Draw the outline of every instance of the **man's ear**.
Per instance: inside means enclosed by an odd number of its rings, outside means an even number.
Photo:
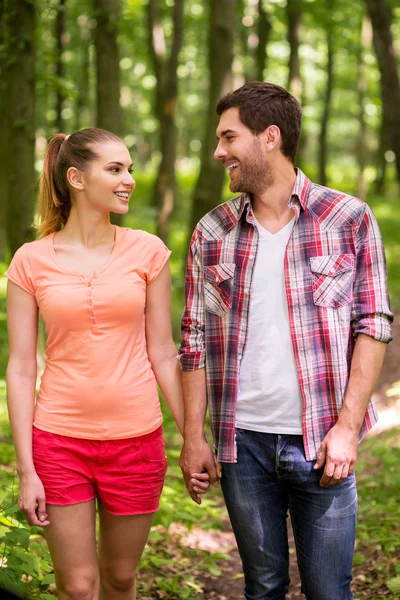
[[[67,180],[69,184],[73,189],[78,190],[83,190],[84,188],[83,174],[80,170],[74,167],[70,167],[67,172]]]
[[[275,125],[271,125],[265,130],[264,135],[266,145],[266,149],[269,151],[274,150],[275,148],[280,146],[281,138],[281,133],[279,127]]]

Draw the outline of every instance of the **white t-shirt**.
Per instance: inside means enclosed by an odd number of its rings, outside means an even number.
[[[294,225],[294,218],[276,234],[272,234],[262,227],[253,216],[259,233],[258,250],[253,275],[249,312],[247,341],[240,367],[236,422],[238,428],[278,434],[302,434],[301,420],[302,402],[291,338],[284,278],[284,260],[285,250]]]

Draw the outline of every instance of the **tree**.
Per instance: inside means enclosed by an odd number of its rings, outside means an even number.
[[[300,42],[300,36],[302,16],[302,8],[303,0],[287,0],[287,5],[286,9],[287,15],[287,37],[290,49],[288,71],[288,89],[301,103],[304,107],[304,94],[303,85],[300,68],[300,58],[299,54]],[[303,153],[306,146],[306,134],[303,127],[301,135],[296,159],[296,163],[301,166]]]
[[[153,191],[153,205],[158,208],[157,227],[157,234],[167,243],[169,218],[173,209],[176,190],[175,169],[177,134],[177,129],[175,121],[178,91],[178,80],[177,73],[179,53],[182,45],[183,33],[183,16],[184,0],[175,0],[173,10],[173,29],[171,49],[168,57],[165,43],[164,34],[160,21],[159,10],[159,0],[149,0],[148,7],[149,37],[149,46],[157,82],[156,93],[155,111],[159,122],[161,160]]]
[[[63,92],[63,88],[64,66],[62,57],[65,33],[65,0],[58,0],[57,10],[55,22],[56,59],[56,128],[58,132],[63,132],[63,127],[62,108],[64,96]]]
[[[381,77],[381,94],[383,114],[384,133],[387,137],[387,146],[394,152],[396,159],[397,176],[400,183],[400,113],[399,109],[400,103],[400,83],[392,34],[391,29],[392,21],[390,12],[385,0],[367,0],[367,7],[369,16],[371,20],[373,32],[373,43],[377,59]]]
[[[210,12],[209,45],[209,65],[210,81],[207,116],[202,148],[200,172],[193,197],[191,220],[191,229],[193,229],[201,217],[220,202],[225,173],[220,164],[214,160],[213,155],[215,148],[215,132],[218,122],[218,117],[216,113],[216,105],[221,96],[232,90],[233,80],[232,74],[234,30],[236,6],[235,0],[209,0]]]
[[[97,86],[96,92],[97,106],[97,126],[112,132],[117,135],[122,137],[124,133],[123,112],[120,103],[120,85],[119,52],[117,38],[118,24],[120,16],[120,0],[94,0],[95,15],[97,22],[95,30],[96,66]]]
[[[30,237],[35,195],[35,181],[34,160],[35,138],[35,42],[36,7],[34,0],[16,0],[7,4],[7,10],[6,19],[10,46],[13,50],[12,57],[8,61],[5,71],[5,76],[8,94],[8,143],[7,150],[8,154],[7,165],[10,175],[10,183],[7,196],[6,228],[8,244],[12,254]]]
[[[240,16],[245,15],[241,21],[246,25],[239,27],[243,67],[243,77],[246,82],[257,80],[264,81],[264,73],[267,62],[267,47],[269,40],[272,27],[268,14],[265,9],[263,0],[239,0],[238,9],[239,7]]]
[[[366,135],[367,129],[365,115],[366,93],[367,89],[365,55],[366,48],[370,46],[372,33],[369,20],[365,17],[362,22],[361,27],[361,41],[359,50],[358,85],[359,117],[359,133],[358,142],[356,150],[356,154],[359,167],[358,188],[357,193],[358,197],[363,198],[366,194],[366,186],[365,169],[367,161],[367,142]]]
[[[327,139],[328,129],[331,107],[331,102],[334,85],[334,61],[333,38],[333,30],[332,21],[327,21],[326,26],[327,61],[326,68],[327,76],[323,104],[323,108],[320,126],[318,162],[319,170],[319,183],[324,186],[327,185],[327,163],[328,143]],[[332,13],[334,0],[326,0],[326,7],[328,16]]]
[[[97,24],[95,32],[96,66],[97,84],[96,89],[97,111],[97,126],[122,137],[124,133],[123,112],[120,103],[120,81],[119,52],[117,40],[117,35],[120,12],[120,0],[94,0],[95,13]],[[111,219],[118,226],[121,222],[121,215],[114,214]]]
[[[302,93],[302,82],[300,70],[300,59],[299,55],[300,39],[300,34],[302,11],[301,12],[302,0],[287,0],[287,14],[288,26],[287,35],[290,49],[289,62],[288,85],[288,90],[300,100]]]
[[[7,164],[8,150],[8,124],[7,113],[8,109],[7,102],[8,95],[7,90],[6,65],[7,57],[7,49],[9,46],[7,38],[6,19],[6,0],[0,0],[0,114],[4,116],[0,120],[0,137],[1,141],[0,148],[0,261],[4,261],[5,245],[5,228],[6,206],[8,195],[9,172]]]
[[[267,46],[269,39],[272,26],[263,4],[263,0],[259,0],[258,5],[258,44],[256,50],[256,79],[260,81],[264,81],[264,73],[267,61]]]
[[[79,73],[78,77],[79,85],[77,91],[77,95],[75,113],[75,119],[74,130],[77,130],[83,127],[83,121],[82,114],[86,108],[86,110],[90,108],[90,100],[89,87],[91,66],[90,61],[90,52],[89,52],[91,40],[90,31],[86,23],[79,23],[80,32],[79,63]]]

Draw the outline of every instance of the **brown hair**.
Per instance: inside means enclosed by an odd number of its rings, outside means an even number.
[[[253,132],[253,134],[258,135],[271,125],[275,125],[280,128],[282,139],[281,152],[294,163],[300,135],[302,111],[298,100],[285,89],[272,83],[255,81],[244,85],[233,92],[226,95],[219,100],[216,110],[218,115],[233,107],[238,107],[241,122]]]
[[[40,185],[37,212],[39,223],[36,227],[38,231],[38,237],[43,237],[53,232],[59,231],[67,222],[71,208],[71,202],[70,191],[67,180],[67,172],[70,167],[74,167],[84,172],[89,163],[99,157],[92,147],[96,144],[108,142],[123,142],[119,137],[110,132],[95,128],[87,128],[68,135],[61,133],[57,134],[51,138],[46,151],[42,173],[40,179]]]

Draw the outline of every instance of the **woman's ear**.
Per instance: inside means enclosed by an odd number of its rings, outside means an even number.
[[[82,173],[80,170],[74,167],[70,167],[67,172],[67,179],[68,183],[73,189],[78,190],[83,190],[84,188],[84,183]]]

